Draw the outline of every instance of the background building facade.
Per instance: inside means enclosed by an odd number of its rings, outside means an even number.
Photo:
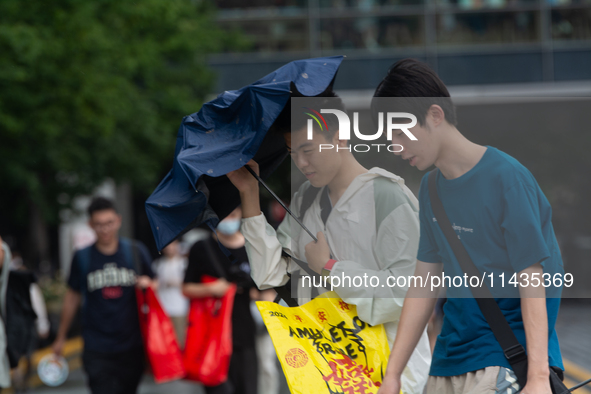
[[[242,30],[252,43],[248,53],[215,55],[210,61],[218,73],[217,91],[236,88],[250,82],[290,60],[298,58],[337,55],[347,55],[337,79],[336,88],[350,90],[374,89],[394,60],[411,57],[428,62],[438,73],[447,85],[469,85],[543,83],[591,80],[591,1],[587,0],[261,0],[253,1],[221,0],[216,2],[219,10],[218,21],[225,28]]]

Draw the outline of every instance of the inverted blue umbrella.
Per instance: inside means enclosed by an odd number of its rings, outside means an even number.
[[[178,131],[172,169],[160,183],[146,202],[146,212],[159,250],[190,229],[205,223],[213,228],[239,204],[239,193],[224,174],[242,167],[253,158],[259,163],[260,175],[263,180],[275,170],[288,154],[282,136],[275,133],[266,133],[289,101],[292,86],[303,96],[316,96],[325,91],[333,82],[343,57],[337,56],[300,60],[291,62],[253,83],[238,90],[224,92],[215,99],[203,105],[199,112],[184,117]]]

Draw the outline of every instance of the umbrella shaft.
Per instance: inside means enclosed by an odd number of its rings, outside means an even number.
[[[587,384],[591,383],[591,379],[589,379],[574,386],[567,391],[570,392],[571,392]]]
[[[246,165],[245,167],[257,180],[273,197],[286,211],[289,215],[293,217],[296,221],[311,237],[317,243],[317,239],[312,233],[290,210],[281,200],[265,183],[260,177],[250,166]]]

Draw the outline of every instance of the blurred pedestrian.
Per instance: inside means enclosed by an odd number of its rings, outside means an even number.
[[[31,272],[21,272],[11,271],[11,251],[7,244],[0,239],[0,315],[2,322],[0,326],[0,391],[4,388],[14,386],[15,380],[18,384],[19,373],[14,373],[11,380],[11,370],[17,367],[22,356],[26,355],[34,339],[35,322],[36,316],[31,303],[30,288],[35,279]]]
[[[2,319],[2,324],[0,324],[0,391],[11,386],[10,375],[10,366],[7,351],[7,343],[5,326],[6,310],[6,291],[8,283],[9,266],[10,258],[10,250],[7,244],[3,242],[0,236],[0,316]]]
[[[182,286],[187,264],[187,257],[179,254],[179,241],[175,240],[162,250],[164,256],[154,262],[154,271],[158,279],[158,294],[162,307],[171,319],[174,326],[178,342],[181,349],[184,347],[187,323],[188,301],[182,293]]]
[[[20,300],[25,302],[25,307],[28,311],[26,319],[19,319],[19,323],[17,327],[13,327],[10,332],[18,333],[18,336],[22,338],[22,350],[24,351],[25,365],[24,369],[19,368],[15,369],[12,376],[13,380],[12,385],[17,394],[27,392],[28,388],[28,382],[32,369],[31,356],[38,348],[42,340],[46,339],[49,335],[50,327],[44,298],[40,287],[36,282],[36,277],[26,266],[19,251],[14,251],[12,257],[10,268],[11,271],[8,290],[11,291],[11,285],[20,284],[24,286]],[[19,276],[19,279],[15,281],[14,275]],[[35,327],[32,323],[33,318],[35,319]],[[28,285],[28,302],[26,295]]]
[[[239,232],[241,215],[241,209],[237,208],[218,224],[217,235],[213,234],[206,239],[198,242],[191,248],[189,255],[189,263],[185,276],[183,288],[183,294],[189,298],[220,297],[224,295],[229,288],[231,283],[235,283],[237,287],[232,313],[232,330],[233,352],[231,358],[228,377],[228,381],[215,387],[205,387],[206,394],[257,394],[257,359],[255,347],[256,326],[250,308],[250,288],[256,287],[250,276],[250,267],[244,246],[245,242],[244,236]],[[219,247],[218,241],[229,250],[238,262],[233,265]],[[203,274],[220,279],[210,283],[201,283]],[[217,266],[222,268],[227,279],[221,278]]]
[[[118,234],[121,226],[121,218],[111,200],[100,197],[94,198],[88,208],[89,224],[96,235],[96,243],[75,253],[72,263],[68,283],[69,288],[64,298],[61,320],[56,339],[53,345],[54,354],[61,355],[69,327],[82,300],[82,334],[84,341],[83,364],[91,394],[132,394],[136,392],[145,367],[144,362],[145,357],[139,323],[135,287],[145,288],[151,286],[156,287],[151,268],[151,258],[145,246],[139,242],[120,238]]]
[[[280,375],[277,364],[278,360],[274,346],[260,312],[256,306],[254,301],[262,301],[273,302],[277,294],[275,290],[271,289],[260,291],[255,288],[251,288],[251,298],[253,301],[251,304],[251,312],[255,320],[256,326],[256,348],[258,363],[258,394],[278,394],[280,386]]]
[[[32,351],[36,350],[36,345],[39,339],[45,339],[49,336],[50,326],[45,301],[40,286],[35,282],[30,284],[30,297],[33,308],[37,316],[36,323],[36,329],[37,337],[32,346],[31,352]],[[14,250],[10,266],[11,271],[28,271],[28,269],[24,262],[20,252]]]

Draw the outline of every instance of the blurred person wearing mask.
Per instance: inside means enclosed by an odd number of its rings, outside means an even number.
[[[187,265],[187,258],[179,253],[179,241],[175,240],[163,249],[163,257],[154,262],[154,271],[159,280],[158,294],[162,307],[171,319],[181,349],[183,348],[187,324],[188,300],[182,295],[182,288],[184,276]]]
[[[257,307],[255,302],[251,302],[251,313],[255,320],[257,332],[256,335],[256,348],[258,363],[258,394],[279,394],[281,377],[278,366],[278,360],[273,342],[265,325],[261,314]],[[256,301],[260,301],[273,302],[277,295],[276,290],[270,289],[260,291],[255,288],[251,288],[251,300]]]
[[[138,275],[135,261],[130,261],[119,233],[121,218],[112,202],[102,197],[98,197],[93,199],[88,209],[89,223],[96,235],[96,243],[75,253],[68,281],[68,289],[64,298],[61,320],[56,339],[52,347],[55,354],[61,355],[69,328],[78,308],[82,304],[82,334],[84,342],[83,365],[87,378],[87,382],[92,394],[131,394],[136,392],[145,367],[145,359],[139,323],[135,287],[146,288],[150,286],[156,288],[157,283],[152,279],[151,258],[145,246],[139,242],[128,240],[131,244],[133,254],[138,260],[142,275]]]
[[[250,267],[244,246],[245,240],[243,235],[239,231],[242,214],[240,207],[236,209],[220,222],[216,230],[218,235],[213,234],[206,239],[198,242],[192,247],[189,253],[189,263],[185,276],[183,288],[183,293],[187,298],[219,297],[223,296],[229,288],[231,283],[235,283],[237,287],[232,313],[232,334],[233,348],[227,381],[215,387],[205,387],[206,394],[257,394],[257,359],[255,347],[256,329],[255,322],[250,309],[250,291],[255,285],[250,276]],[[237,260],[236,265],[232,263],[219,247],[218,242],[228,249]],[[219,278],[216,282],[202,283],[202,275]],[[225,278],[220,278],[219,267],[223,270]]]

